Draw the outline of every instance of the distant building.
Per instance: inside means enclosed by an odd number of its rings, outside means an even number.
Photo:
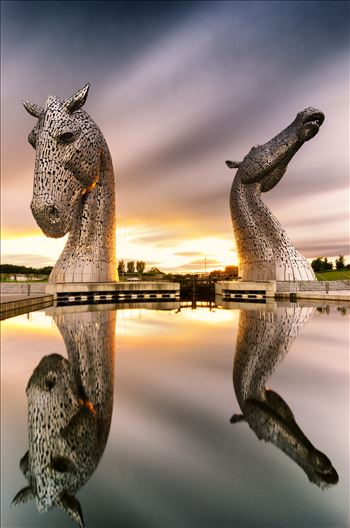
[[[28,279],[26,275],[21,275],[17,274],[19,275],[12,275],[10,276],[10,280],[15,281],[23,282],[28,280]]]

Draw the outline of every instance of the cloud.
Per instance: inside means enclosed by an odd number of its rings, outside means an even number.
[[[3,161],[3,228],[8,229],[37,229],[29,209],[35,153],[25,140],[34,120],[21,109],[20,100],[26,97],[42,105],[50,92],[66,98],[89,79],[93,83],[85,109],[94,117],[106,136],[115,163],[119,229],[133,223],[154,228],[155,232],[142,234],[138,242],[173,248],[183,238],[201,236],[204,232],[229,239],[233,237],[228,202],[230,188],[234,173],[224,166],[225,158],[242,159],[253,144],[267,141],[291,122],[298,111],[310,105],[318,107],[326,113],[326,120],[317,137],[305,145],[291,162],[285,177],[275,189],[262,197],[289,231],[306,223],[308,240],[298,234],[295,245],[311,246],[319,223],[308,221],[312,209],[321,210],[331,226],[339,226],[348,211],[348,204],[342,200],[337,219],[322,196],[326,193],[347,188],[348,123],[345,110],[348,104],[348,15],[344,2],[179,2],[136,4],[130,9],[123,3],[87,2],[82,11],[80,2],[50,3],[44,11],[39,3],[8,2],[4,4],[2,69],[3,77]],[[297,214],[285,213],[292,203]],[[69,43],[69,56],[63,43]]]
[[[299,249],[302,251],[307,258],[314,258],[318,256],[335,258],[340,255],[345,255],[349,259],[350,251],[350,247],[348,242],[343,240],[336,240],[332,242],[309,243],[305,246],[301,245]]]
[[[185,263],[185,264],[175,267],[174,271],[184,271],[195,272],[193,271],[203,272],[212,268],[223,268],[223,263],[215,259],[206,259],[202,258],[200,259],[196,259]]]
[[[2,265],[7,263],[17,265],[25,265],[31,267],[41,267],[55,265],[56,259],[48,257],[43,254],[5,254],[2,259]]]
[[[185,251],[181,251],[179,252],[175,252],[174,254],[178,256],[188,256],[193,257],[198,256],[202,256],[202,253],[200,252]]]
[[[316,216],[311,217],[307,218],[307,223],[304,218],[296,217],[288,222],[289,227],[301,227],[305,229],[305,224],[309,228],[312,226],[320,229],[324,228],[324,226],[329,224],[330,218],[321,213],[321,214],[317,212]],[[331,218],[331,222],[339,222],[343,225],[346,226],[348,219],[348,215],[343,212],[338,212],[340,213],[333,214]]]

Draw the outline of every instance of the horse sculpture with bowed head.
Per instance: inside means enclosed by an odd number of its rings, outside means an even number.
[[[91,118],[82,108],[86,100],[89,88],[88,84],[66,101],[50,95],[44,108],[26,101],[22,102],[25,108],[38,121],[27,138],[36,151],[33,198],[31,204],[32,215],[46,236],[58,238],[70,233],[64,249],[50,276],[49,282],[54,283],[81,282],[109,282],[117,280],[115,248],[115,198],[114,177],[111,156],[105,140],[100,130]]]
[[[20,461],[20,467],[27,481],[26,486],[19,491],[13,500],[13,506],[35,500],[39,512],[46,512],[56,507],[62,510],[82,528],[84,526],[82,509],[76,494],[89,479],[97,467],[106,447],[111,423],[113,407],[113,397],[116,311],[85,311],[53,313],[53,317],[64,339],[68,355],[67,359],[57,353],[43,357],[28,381],[26,391],[28,399],[28,436],[29,448]]]

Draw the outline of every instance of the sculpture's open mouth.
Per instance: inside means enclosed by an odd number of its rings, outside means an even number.
[[[338,473],[336,471],[332,466],[331,468],[328,472],[315,471],[319,478],[323,480],[326,483],[330,485],[338,483],[339,479]]]
[[[314,114],[305,118],[304,122],[303,120],[303,125],[311,125],[317,127],[319,130],[319,128],[322,124],[324,122],[325,116],[320,112],[318,112]]]
[[[309,115],[306,115],[303,121],[300,129],[298,133],[299,139],[303,141],[307,141],[315,136],[318,132],[320,127],[324,121],[325,117],[322,112],[317,111]]]
[[[69,230],[65,224],[62,220],[53,220],[39,214],[34,214],[33,211],[33,215],[37,223],[45,235],[51,238],[60,238],[66,235]]]
[[[322,480],[326,484],[330,485],[338,483],[339,478],[338,474],[331,462],[325,454],[315,449],[309,454],[308,460],[318,478]]]
[[[49,225],[47,224],[44,225],[40,224],[37,220],[37,222],[39,226],[42,230],[45,235],[51,238],[61,238],[66,235],[69,229],[67,229],[65,225],[61,223],[54,223]]]

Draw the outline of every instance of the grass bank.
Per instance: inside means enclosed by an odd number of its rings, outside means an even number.
[[[350,280],[350,271],[346,270],[342,271],[335,270],[333,271],[316,272],[316,276],[319,281],[326,281],[345,280]]]

